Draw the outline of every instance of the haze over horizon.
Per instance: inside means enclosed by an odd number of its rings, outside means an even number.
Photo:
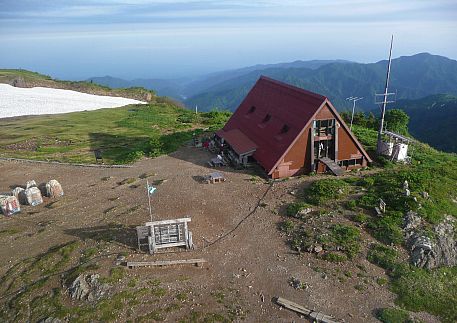
[[[386,58],[391,33],[395,35],[394,57],[426,52],[456,59],[457,2],[449,0],[428,1],[422,0],[392,1],[330,0],[317,2],[292,0],[257,0],[247,3],[237,0],[219,1],[167,0],[150,1],[138,0],[103,0],[25,1],[3,0],[0,4],[0,68],[24,68],[64,79],[85,79],[89,77],[109,75],[127,79],[140,78],[175,78],[252,65],[315,59],[343,59],[360,62],[375,62]]]

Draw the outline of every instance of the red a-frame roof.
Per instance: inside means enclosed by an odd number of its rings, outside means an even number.
[[[295,139],[311,118],[323,104],[326,100],[326,97],[262,76],[257,82],[224,127],[223,131],[229,131],[233,129],[239,129],[257,145],[257,149],[253,157],[269,172]]]
[[[269,174],[273,170],[318,111],[327,103],[330,108],[337,115],[336,111],[326,97],[309,91],[265,77],[262,75],[223,128],[221,134],[231,132],[235,129],[239,131],[258,147],[253,156]],[[358,141],[351,135],[355,143],[367,158],[370,159]],[[343,121],[339,120],[343,127],[350,133]]]

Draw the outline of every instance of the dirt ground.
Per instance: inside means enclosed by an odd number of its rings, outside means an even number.
[[[376,322],[373,313],[377,308],[393,306],[395,296],[387,288],[376,283],[376,278],[385,277],[382,269],[368,262],[363,253],[354,260],[341,264],[333,264],[306,253],[299,255],[292,251],[277,226],[282,219],[282,206],[296,199],[289,192],[303,187],[319,177],[302,177],[272,184],[252,179],[251,171],[235,171],[229,168],[221,169],[228,181],[218,184],[203,184],[198,178],[214,170],[205,165],[211,155],[203,149],[184,147],[172,154],[154,159],[144,159],[129,168],[96,168],[0,161],[0,191],[7,191],[32,179],[40,183],[56,178],[62,185],[66,195],[54,204],[49,200],[37,207],[23,207],[22,213],[9,218],[0,215],[0,230],[19,229],[18,233],[0,236],[0,275],[5,273],[12,265],[26,258],[46,252],[50,247],[74,240],[98,243],[98,237],[113,234],[114,240],[110,244],[113,254],[100,262],[112,267],[116,251],[128,251],[127,260],[150,260],[204,258],[209,262],[203,267],[186,266],[154,268],[128,269],[128,275],[142,280],[155,277],[166,283],[168,288],[185,288],[192,295],[179,312],[167,316],[167,321],[174,321],[191,310],[212,311],[219,305],[214,299],[214,291],[222,291],[225,298],[236,303],[246,322],[297,322],[306,320],[293,312],[279,307],[271,300],[279,296],[347,322]],[[135,227],[149,221],[148,206],[145,186],[147,180],[140,178],[143,173],[150,174],[149,181],[166,180],[159,184],[152,198],[153,220],[191,217],[190,229],[196,246],[196,250],[153,255],[137,252]],[[308,284],[306,289],[296,289],[288,283],[293,276]],[[131,177],[130,183],[120,183]],[[234,231],[230,233],[244,218],[246,218]],[[433,318],[422,316],[427,322]],[[352,273],[345,276],[343,272]]]

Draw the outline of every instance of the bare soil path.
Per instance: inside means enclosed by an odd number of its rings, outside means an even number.
[[[53,246],[74,240],[102,240],[108,236],[113,238],[112,251],[128,250],[128,261],[198,258],[205,258],[209,263],[204,267],[143,268],[129,270],[129,274],[140,279],[158,277],[172,288],[186,276],[185,286],[193,295],[183,310],[167,320],[174,321],[184,312],[196,309],[210,311],[214,305],[214,291],[222,291],[226,296],[238,300],[247,322],[288,322],[301,320],[295,313],[280,308],[271,301],[276,295],[349,322],[377,322],[372,313],[376,308],[393,306],[394,296],[386,287],[376,284],[376,278],[385,276],[381,269],[367,262],[364,255],[340,265],[332,264],[306,253],[299,256],[289,248],[277,227],[282,218],[280,214],[281,206],[296,199],[288,192],[305,186],[316,178],[306,177],[272,184],[252,179],[252,174],[247,171],[222,170],[227,179],[225,183],[211,185],[199,182],[199,177],[213,171],[205,166],[210,156],[206,151],[190,147],[184,147],[173,154],[153,159],[143,159],[131,168],[115,169],[75,167],[64,165],[31,164],[0,160],[0,191],[6,191],[31,179],[40,183],[56,178],[64,188],[65,196],[57,202],[46,200],[44,204],[33,208],[25,206],[21,214],[8,218],[0,216],[0,230],[14,229],[18,233],[0,236],[0,274],[4,273],[14,264],[24,259],[44,252]],[[153,255],[137,252],[135,227],[149,221],[144,174],[151,175],[148,181],[157,183],[157,190],[152,199],[154,219],[170,219],[187,216],[192,218],[190,225],[196,247],[195,251]],[[307,284],[308,289],[294,289],[288,282],[294,276]],[[354,288],[365,279],[364,288]],[[107,264],[113,265],[111,258]]]

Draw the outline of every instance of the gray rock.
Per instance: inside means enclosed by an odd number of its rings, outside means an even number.
[[[23,88],[27,87],[27,85],[25,81],[22,77],[18,77],[14,79],[10,84],[15,87],[18,87]]]
[[[437,254],[439,258],[439,265],[446,266],[457,266],[457,254],[456,227],[456,219],[453,217],[448,215],[441,223],[436,226],[434,230],[436,235],[436,243],[438,247]]]
[[[52,317],[48,317],[48,318],[43,319],[37,322],[42,323],[62,323],[62,321],[60,319]]]
[[[405,235],[407,239],[419,228],[422,222],[421,218],[417,215],[417,213],[413,211],[408,211],[404,218],[404,223],[403,228],[405,232]]]
[[[456,220],[451,216],[446,216],[445,219],[434,228],[435,237],[432,239],[419,233],[416,228],[410,231],[407,243],[410,249],[410,262],[417,267],[430,269],[443,266],[450,267],[457,265],[457,242],[455,236],[455,224]]]
[[[71,298],[73,299],[82,300],[86,298],[89,293],[89,286],[85,279],[84,275],[80,275],[74,280],[69,289],[69,293]]]
[[[409,189],[409,184],[407,180],[405,180],[403,184],[403,188],[404,190]]]
[[[310,213],[314,210],[313,209],[309,207],[307,207],[302,209],[297,212],[296,217],[298,217],[309,214]]]
[[[102,284],[99,280],[99,274],[94,274],[86,275],[82,274],[75,279],[69,288],[69,294],[72,299],[80,300],[95,301],[101,299],[109,290],[109,284]]]
[[[415,233],[411,235],[409,243],[410,247],[410,262],[415,266],[421,268],[432,268],[436,267],[435,262],[436,264],[436,255],[434,251],[436,248],[434,244],[431,239],[425,236],[419,235]]]
[[[306,283],[299,280],[298,278],[293,277],[289,279],[289,285],[296,289],[308,289],[309,287],[310,286]]]

